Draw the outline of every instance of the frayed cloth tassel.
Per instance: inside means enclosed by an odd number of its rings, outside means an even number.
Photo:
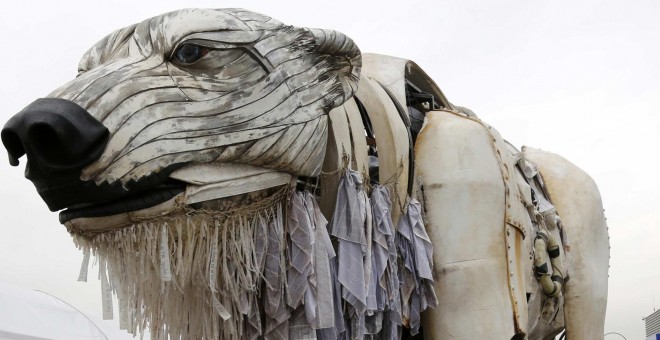
[[[113,318],[112,293],[119,299],[120,328],[135,334],[149,330],[153,339],[261,339],[272,340],[295,339],[400,339],[403,323],[415,334],[419,333],[420,315],[424,310],[437,305],[432,276],[432,246],[423,225],[421,205],[411,198],[396,231],[391,218],[392,205],[388,188],[374,185],[369,198],[358,172],[347,170],[340,179],[335,209],[329,226],[312,193],[283,190],[264,200],[229,212],[194,210],[143,220],[131,226],[98,234],[82,234],[72,230],[74,241],[84,252],[79,279],[86,279],[90,256],[98,260],[102,290],[104,319]]]
[[[345,310],[349,324],[347,328],[348,334],[339,336],[344,338],[361,339],[365,333],[364,320],[364,314],[367,308],[367,287],[365,261],[369,249],[365,232],[366,214],[366,205],[364,201],[364,191],[359,173],[347,170],[341,178],[337,194],[337,199],[331,225],[331,234],[337,239],[338,247],[337,255],[338,263],[338,280],[342,287],[341,292],[342,298],[346,302]]]
[[[279,275],[268,284],[274,289],[264,292],[263,297],[272,297],[267,293],[278,292],[281,297],[276,303],[284,307],[285,285],[283,227],[283,205],[288,194],[284,191],[277,196],[230,213],[198,210],[157,217],[123,228],[99,234],[83,234],[70,230],[78,247],[86,254],[90,253],[98,259],[102,289],[104,319],[112,318],[112,293],[119,299],[120,327],[134,334],[143,333],[148,329],[153,339],[227,339],[260,338],[264,333],[261,311],[268,307],[261,300],[264,278],[270,278],[264,268],[268,266],[267,255],[272,254],[275,258],[275,272]],[[288,311],[284,308],[284,315],[277,315],[278,324],[286,323],[289,318]],[[270,250],[268,237],[273,237],[274,244]],[[87,267],[88,260],[83,259],[83,267]],[[288,325],[284,330],[288,339]],[[84,269],[79,277],[84,278]],[[273,230],[276,235],[269,235]]]
[[[342,288],[342,297],[346,304],[344,309],[347,326],[344,334],[338,333],[339,338],[352,339],[372,338],[385,339],[399,339],[401,332],[401,308],[397,262],[397,253],[394,239],[394,231],[391,215],[391,203],[389,191],[384,187],[379,185],[373,186],[371,199],[367,196],[358,173],[354,171],[347,171],[341,179],[337,197],[337,203],[333,217],[331,230],[338,243],[338,281]]]
[[[345,325],[337,324],[335,333],[325,332],[318,338],[329,339],[333,335],[338,339],[361,339],[365,338],[384,339],[397,339],[401,337],[402,314],[398,269],[397,265],[398,257],[393,224],[391,217],[391,203],[390,194],[386,187],[377,185],[372,188],[372,194],[370,199],[363,188],[360,176],[356,171],[345,171],[340,181],[335,209],[331,226],[331,232],[338,244],[337,279],[344,305]],[[338,303],[340,312],[343,304]]]
[[[386,187],[379,185],[372,187],[371,204],[373,219],[373,229],[372,256],[373,274],[368,295],[375,299],[376,307],[371,316],[366,319],[368,334],[379,334],[381,339],[399,339],[401,334],[401,307],[397,260],[398,256],[395,241],[395,233],[391,216],[391,204],[390,194]]]
[[[79,282],[87,282],[88,271],[89,265],[90,256],[90,252],[87,248],[84,252],[83,258],[80,270],[79,276],[77,280]]]
[[[306,203],[308,210],[313,212],[315,229],[314,266],[314,270],[313,277],[309,278],[311,283],[314,288],[315,306],[313,318],[308,311],[307,316],[310,323],[314,329],[320,329],[331,328],[335,326],[335,321],[333,279],[333,269],[331,263],[336,255],[329,235],[327,229],[328,222],[322,214],[315,199],[310,193],[306,193]]]
[[[264,339],[268,340],[273,339],[288,339],[288,320],[290,316],[290,312],[286,305],[286,296],[284,258],[284,246],[285,242],[283,224],[281,223],[282,215],[281,207],[278,207],[277,216],[272,224],[268,227],[268,238],[264,274],[264,278],[266,286],[264,304],[264,308],[266,319]]]
[[[313,222],[314,216],[309,214],[306,205],[304,193],[294,192],[291,197],[288,208],[287,223],[286,227],[287,231],[287,236],[288,251],[290,255],[287,271],[287,282],[288,286],[287,303],[293,310],[302,304],[307,291],[311,288],[308,281],[313,272],[313,250],[315,238]]]
[[[405,214],[400,219],[398,227],[398,246],[403,265],[400,271],[402,310],[403,318],[408,321],[411,335],[418,334],[421,321],[421,313],[429,307],[433,308],[437,307],[437,298],[434,291],[432,274],[433,260],[432,254],[433,250],[432,245],[423,223],[421,212],[421,205],[417,200],[410,198]]]

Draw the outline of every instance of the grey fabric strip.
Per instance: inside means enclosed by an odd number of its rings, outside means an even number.
[[[315,243],[314,256],[316,295],[316,303],[315,318],[309,321],[315,329],[329,328],[334,327],[335,323],[332,278],[330,264],[330,258],[335,256],[327,230],[327,221],[320,211],[315,199],[311,193],[306,192],[305,199],[306,205],[312,209],[315,228]],[[310,318],[309,313],[306,317]]]
[[[437,299],[433,288],[432,265],[432,245],[424,227],[421,206],[416,200],[410,199],[396,230],[391,217],[392,206],[389,189],[379,185],[372,186],[369,198],[356,171],[346,171],[340,179],[335,210],[330,223],[322,215],[314,196],[307,191],[291,193],[285,219],[279,210],[269,223],[261,219],[255,221],[255,256],[258,263],[263,263],[264,293],[260,304],[248,299],[246,303],[245,334],[251,339],[262,337],[266,339],[397,339],[401,337],[403,324],[409,325],[411,334],[419,334],[422,311],[437,306]]]
[[[269,227],[268,239],[267,256],[265,263],[264,277],[266,289],[265,295],[264,308],[266,316],[266,327],[264,339],[288,339],[288,321],[290,314],[285,301],[286,292],[283,278],[284,274],[283,267],[284,232],[282,222],[282,212],[278,210],[275,215]]]
[[[308,277],[313,273],[313,266],[312,262],[314,234],[312,228],[312,217],[305,206],[305,199],[302,192],[295,192],[291,195],[287,217],[288,250],[290,255],[287,272],[288,293],[287,298],[288,305],[294,309],[301,305],[304,297],[309,287]]]
[[[403,267],[400,271],[402,311],[403,318],[408,320],[410,329],[412,335],[418,334],[421,323],[421,313],[429,307],[435,308],[437,304],[437,299],[433,289],[432,266],[432,245],[424,226],[421,213],[421,204],[412,197],[404,214],[399,221],[397,246],[402,259]]]

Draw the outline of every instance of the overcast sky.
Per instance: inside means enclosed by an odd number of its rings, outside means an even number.
[[[469,107],[516,146],[528,145],[559,153],[588,172],[599,185],[607,214],[612,247],[606,332],[616,331],[631,339],[644,339],[643,317],[654,311],[653,294],[660,308],[660,212],[658,204],[660,158],[656,148],[660,143],[660,2],[656,1],[410,1],[330,1],[186,1],[186,7],[241,7],[270,15],[290,25],[339,29],[354,39],[362,51],[393,55],[414,60],[435,80],[452,103]],[[1,124],[38,97],[42,97],[76,75],[78,59],[92,44],[113,30],[180,7],[181,1],[5,1],[0,4],[0,74]],[[0,166],[0,281],[52,293],[90,314],[100,316],[100,283],[90,274],[90,284],[75,283],[82,257],[54,213],[50,213],[30,182],[23,178],[23,165],[14,169],[6,162]],[[2,148],[0,160],[8,159]]]

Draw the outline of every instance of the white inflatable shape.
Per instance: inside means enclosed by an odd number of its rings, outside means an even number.
[[[19,288],[0,283],[0,340],[42,340],[57,339],[80,340],[129,340],[133,337],[123,331],[113,329],[114,325],[88,316],[66,302],[54,296],[44,292]]]

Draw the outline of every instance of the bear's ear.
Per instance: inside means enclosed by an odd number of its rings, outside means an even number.
[[[341,85],[341,92],[334,96],[333,101],[329,103],[332,108],[342,105],[346,101],[354,95],[357,89],[361,67],[361,54],[359,49],[352,39],[342,33],[333,30],[309,28],[309,32],[314,36],[314,52],[323,55],[327,55],[330,66],[334,74]]]
[[[109,60],[126,56],[128,53],[128,43],[135,31],[137,24],[135,24],[130,26],[117,30],[106,36],[90,48],[82,57],[78,65],[78,74],[81,74],[105,63]]]

